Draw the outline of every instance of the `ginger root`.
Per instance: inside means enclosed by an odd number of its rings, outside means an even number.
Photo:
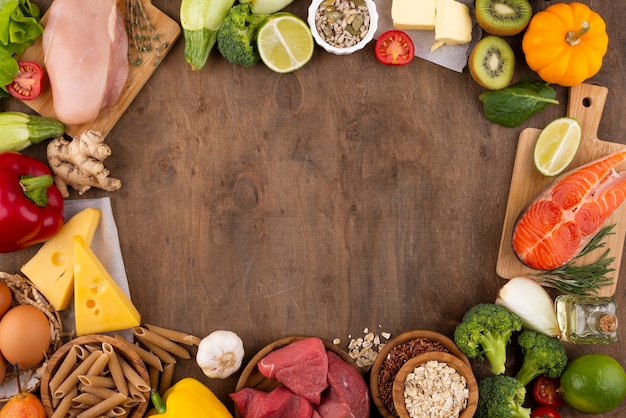
[[[70,142],[63,138],[57,138],[50,141],[47,147],[47,157],[56,185],[64,198],[69,197],[68,185],[72,187],[81,195],[92,187],[100,188],[106,191],[114,191],[121,188],[121,180],[109,176],[110,172],[104,166],[103,162],[111,153],[110,147],[104,143],[104,138],[101,132],[93,130],[88,130],[76,137]]]

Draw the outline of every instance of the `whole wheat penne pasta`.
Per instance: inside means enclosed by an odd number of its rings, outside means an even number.
[[[102,347],[109,359],[109,369],[112,378],[118,391],[123,394],[128,395],[128,388],[127,381],[119,362],[119,357],[111,344],[105,343]]]
[[[144,343],[148,342],[174,355],[183,359],[190,359],[190,354],[188,350],[173,341],[147,329],[142,327],[135,327],[133,330],[135,336]]]
[[[97,350],[100,350],[101,348],[100,346],[93,344],[85,344],[84,347],[89,353],[91,353]]]
[[[116,406],[111,409],[104,414],[105,417],[116,417],[123,416],[127,414],[127,410],[119,406]]]
[[[158,387],[159,383],[160,375],[160,371],[152,366],[148,366],[149,383],[151,388],[155,388]]]
[[[122,370],[128,382],[130,391],[130,386],[134,386],[142,392],[149,392],[151,389],[148,382],[146,382],[130,364],[125,360],[121,357],[117,356]]]
[[[123,402],[122,402],[121,406],[128,409],[132,408],[136,406],[140,403],[139,401],[129,397],[128,399]]]
[[[93,406],[85,411],[77,415],[77,418],[95,418],[100,416],[104,414],[108,411],[115,407],[120,405],[126,398],[126,396],[120,393],[115,393],[114,395]]]
[[[131,384],[129,384],[129,396],[130,398],[139,402],[146,402],[148,398],[147,392],[144,392],[140,390],[135,386]]]
[[[66,356],[63,361],[50,380],[49,385],[50,393],[54,393],[58,388],[63,381],[67,378],[77,364],[77,355],[76,351],[73,346],[68,352]]]
[[[79,383],[83,385],[88,386],[108,388],[115,388],[116,386],[115,382],[113,378],[108,376],[81,375],[79,378]]]
[[[85,375],[100,375],[104,370],[108,363],[109,359],[108,355],[101,350],[100,351],[100,355],[89,369]]]
[[[73,398],[78,394],[76,388],[72,388],[67,395],[62,398],[58,404],[54,407],[54,411],[51,418],[65,418],[68,414],[71,407]]]
[[[92,353],[74,369],[66,379],[61,383],[57,389],[53,394],[53,397],[60,398],[64,396],[68,391],[78,383],[78,376],[86,374],[89,369],[94,363],[100,355],[103,352],[99,350]]]
[[[176,359],[173,354],[151,343],[146,341],[142,341],[143,344],[155,355],[160,359],[162,363],[176,363]]]
[[[90,352],[82,346],[80,345],[73,345],[72,350],[76,352],[77,359],[81,360],[81,361],[85,359],[89,356]]]
[[[97,396],[104,399],[109,397],[119,392],[116,390],[105,388],[100,387],[84,386],[82,390],[84,394],[85,393],[89,393]]]
[[[165,392],[171,385],[175,365],[170,363],[165,365],[160,381],[158,388],[159,395],[163,395]]]
[[[68,411],[67,418],[74,418],[78,416],[78,414],[79,414],[85,411],[85,408],[79,408],[73,407]]]
[[[179,331],[166,328],[158,326],[146,324],[145,327],[149,330],[159,335],[172,341],[192,346],[193,345],[199,345],[201,339],[193,335]]]
[[[105,398],[89,393],[80,393],[75,396],[72,400],[74,406],[78,406],[80,405],[88,407],[92,406],[101,402]]]
[[[137,353],[143,362],[150,366],[157,368],[160,371],[162,371],[162,363],[160,358],[154,354],[149,351],[144,349],[136,344],[129,343],[124,337],[115,334],[115,338],[121,341],[128,343],[129,347]]]

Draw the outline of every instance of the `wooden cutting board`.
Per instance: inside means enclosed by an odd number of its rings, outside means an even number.
[[[143,61],[139,66],[129,64],[129,73],[127,82],[117,103],[102,110],[96,120],[90,123],[78,125],[67,125],[66,130],[67,135],[74,137],[87,130],[94,129],[102,132],[105,137],[117,122],[157,68],[156,59],[157,54],[154,48],[150,51],[142,53]],[[141,0],[145,10],[155,30],[169,46],[160,53],[163,58],[171,49],[173,45],[180,36],[181,30],[179,24],[157,8],[151,4],[150,0]],[[53,108],[53,100],[50,88],[45,88],[37,99],[23,102],[44,117],[56,118]],[[19,60],[30,60],[44,66],[44,57],[41,36],[31,47],[24,51]],[[126,15],[127,11],[126,0],[117,0],[118,7]],[[47,12],[42,18],[41,22],[44,27],[47,21]]]
[[[540,192],[553,182],[555,178],[542,176],[534,166],[533,157],[534,146],[541,129],[526,128],[520,134],[509,194],[496,269],[497,274],[501,277],[507,279],[520,276],[532,277],[537,271],[524,266],[516,257],[511,247],[512,231],[515,223],[520,213],[535,197]],[[608,88],[589,84],[582,84],[570,88],[568,106],[568,115],[578,120],[582,126],[582,137],[580,146],[576,156],[568,170],[624,148],[626,145],[609,142],[598,139],[597,132],[608,92]],[[616,270],[608,276],[613,277],[613,284],[600,289],[598,293],[607,296],[614,295],[618,279],[626,229],[626,205],[622,205],[605,224],[610,225],[616,222],[615,233],[606,238],[607,247],[610,251],[609,256],[615,257],[612,267]],[[580,263],[586,264],[598,260],[602,250],[597,250],[580,259]],[[618,171],[626,168],[619,166]]]

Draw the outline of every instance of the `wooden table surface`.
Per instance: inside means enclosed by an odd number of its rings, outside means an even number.
[[[431,329],[450,336],[464,312],[477,303],[493,301],[504,281],[497,276],[495,269],[518,137],[524,127],[540,128],[566,112],[568,89],[556,86],[559,102],[515,128],[503,128],[484,119],[478,95],[483,92],[466,71],[458,73],[418,58],[405,67],[390,68],[377,63],[372,44],[350,56],[334,56],[317,47],[311,62],[296,73],[278,75],[261,64],[248,69],[227,63],[215,49],[203,71],[192,72],[183,58],[184,40],[180,39],[106,138],[113,152],[104,165],[124,183],[120,191],[109,193],[92,189],[82,197],[73,192],[70,199],[110,196],[132,297],[145,322],[204,336],[216,329],[231,329],[243,338],[247,360],[269,342],[289,335],[314,335],[348,344],[349,336],[363,336],[363,329],[394,334],[413,329]],[[615,2],[583,0],[606,19],[610,41],[602,70],[588,82],[606,86],[609,91],[598,137],[626,144],[626,97],[621,90],[626,84],[626,9]],[[194,361],[181,362],[176,369],[176,377],[193,376],[201,379],[231,407],[227,394],[234,390],[239,373],[223,381],[205,379]],[[623,332],[617,343],[605,346],[565,346],[572,357],[591,352],[609,353],[626,366]],[[0,269],[14,274],[37,250],[33,248],[0,256]],[[180,0],[155,0],[153,4],[179,22]],[[525,66],[518,36],[510,39],[518,56],[515,81],[524,75],[536,76]],[[0,100],[0,110],[31,110],[13,99]],[[305,18],[308,1],[296,0],[286,9]],[[618,283],[615,298],[620,306],[626,306],[625,283]],[[44,145],[30,147],[23,153],[45,159]],[[604,417],[626,416],[626,403]],[[536,10],[555,2],[533,0]],[[564,409],[564,417],[584,416]],[[46,11],[49,0],[37,2]],[[623,309],[618,320],[626,323]],[[478,374],[485,369],[475,363]]]

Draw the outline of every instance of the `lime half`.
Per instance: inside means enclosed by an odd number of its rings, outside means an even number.
[[[582,132],[580,123],[575,118],[563,117],[554,120],[547,125],[540,133],[534,148],[534,162],[537,169],[545,176],[554,176],[562,172],[572,161],[578,149],[581,140]]]
[[[309,26],[300,18],[290,13],[284,12],[273,14],[259,29],[257,36],[257,42],[258,50],[262,60],[268,68],[279,73],[286,73],[294,71],[302,67],[309,62],[312,57],[314,50],[314,41]]]

